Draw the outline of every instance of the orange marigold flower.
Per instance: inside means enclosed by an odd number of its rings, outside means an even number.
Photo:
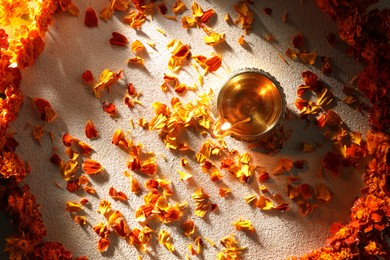
[[[144,205],[143,205],[138,208],[135,213],[136,221],[143,222],[150,216],[152,215],[152,212],[154,208],[154,205],[149,203]]]
[[[114,12],[114,10],[124,11],[128,9],[130,2],[126,0],[110,0],[110,4],[107,7],[103,8],[101,12],[100,13],[100,18],[104,20],[104,21],[108,21],[112,16]]]
[[[15,236],[13,236],[5,239],[6,243],[4,251],[5,252],[9,254],[10,259],[21,259],[25,258],[27,259],[30,254],[34,251],[34,246],[30,243],[32,243],[32,241],[21,238],[19,238]]]
[[[194,192],[191,196],[192,198],[195,202],[196,207],[195,210],[195,215],[199,216],[200,217],[204,217],[208,210],[210,210],[212,206],[209,200],[209,198],[210,198],[208,194],[204,193],[203,189],[199,189],[198,191]]]
[[[213,53],[212,56],[213,57],[207,58],[201,55],[195,56],[195,60],[197,61],[199,65],[206,69],[207,72],[213,72],[217,70],[221,67],[222,63],[222,57],[219,55]]]
[[[34,254],[33,258],[36,259],[51,259],[49,258],[56,259],[71,260],[72,258],[72,253],[64,248],[62,244],[61,243],[51,242],[44,242],[44,243],[34,247]]]
[[[75,140],[83,156],[89,157],[91,154],[93,150],[91,146],[90,145],[75,138]]]
[[[193,177],[192,174],[180,171],[176,171],[178,172],[180,176],[180,180],[183,181],[189,180],[189,179]]]
[[[203,29],[206,33],[208,35],[204,37],[204,41],[207,45],[214,46],[218,45],[220,43],[225,41],[225,34],[221,33],[218,33],[206,27],[203,27]]]
[[[304,37],[302,33],[299,33],[295,35],[292,39],[291,44],[297,49],[302,49],[302,48],[304,44]]]
[[[25,177],[27,173],[23,162],[15,153],[2,151],[1,153],[0,151],[0,177],[3,179],[15,179],[18,184],[24,177]]]

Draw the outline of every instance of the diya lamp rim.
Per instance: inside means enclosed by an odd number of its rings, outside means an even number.
[[[223,114],[221,111],[220,105],[222,101],[223,97],[222,96],[224,88],[228,87],[227,83],[239,75],[245,73],[255,73],[260,75],[266,78],[272,82],[273,87],[276,87],[277,92],[280,94],[280,102],[281,100],[280,113],[276,121],[271,125],[263,132],[254,135],[250,134],[249,135],[239,134],[233,132],[229,135],[234,138],[241,141],[254,142],[258,141],[266,137],[281,126],[282,122],[284,118],[287,107],[286,96],[282,87],[278,80],[273,76],[269,73],[261,69],[254,67],[246,67],[235,70],[231,73],[227,77],[220,86],[218,95],[217,100],[217,104],[216,108],[218,116],[218,118],[222,118]]]

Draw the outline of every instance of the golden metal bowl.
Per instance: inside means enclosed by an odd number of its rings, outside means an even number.
[[[214,128],[217,136],[226,133],[237,139],[247,141],[256,141],[276,128],[281,122],[284,115],[286,104],[284,92],[279,83],[269,74],[261,70],[254,68],[244,68],[233,73],[223,84],[218,96],[217,107],[219,118]]]

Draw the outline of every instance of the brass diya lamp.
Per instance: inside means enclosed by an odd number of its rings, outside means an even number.
[[[283,90],[278,82],[269,74],[261,70],[254,68],[245,68],[234,72],[223,84],[218,96],[217,103],[218,118],[214,124],[213,133],[213,137],[220,138],[229,135],[239,140],[247,141],[251,142],[259,140],[269,134],[280,125],[284,115],[286,106],[285,96]]]

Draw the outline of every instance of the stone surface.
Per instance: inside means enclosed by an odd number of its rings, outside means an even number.
[[[299,255],[325,244],[329,227],[334,222],[347,222],[352,201],[359,195],[362,182],[361,178],[364,168],[343,170],[339,177],[326,174],[322,179],[318,178],[322,158],[331,148],[330,142],[325,140],[319,130],[313,126],[306,128],[306,123],[298,118],[294,103],[296,96],[296,87],[302,84],[301,72],[307,70],[315,72],[331,88],[338,100],[334,108],[341,116],[347,126],[363,133],[368,129],[365,117],[342,103],[343,95],[341,90],[361,68],[353,59],[345,54],[344,46],[339,40],[333,48],[325,41],[329,32],[337,34],[337,29],[333,21],[319,10],[312,1],[291,0],[257,1],[253,7],[255,14],[254,30],[245,38],[247,44],[241,47],[237,42],[244,30],[224,21],[225,12],[236,18],[233,6],[236,1],[197,1],[205,9],[214,8],[218,16],[211,21],[211,28],[226,35],[226,42],[214,48],[203,43],[204,32],[199,29],[184,30],[181,26],[181,14],[176,22],[169,20],[158,14],[144,24],[141,30],[134,30],[121,22],[123,14],[117,12],[109,22],[99,21],[99,28],[87,28],[83,24],[85,10],[90,4],[98,13],[108,1],[74,1],[82,12],[78,18],[65,14],[56,15],[54,24],[46,36],[46,48],[34,66],[23,71],[22,88],[26,97],[39,97],[47,99],[58,114],[58,118],[44,128],[46,132],[53,131],[55,138],[54,146],[64,158],[61,136],[66,132],[92,145],[94,152],[91,158],[100,162],[105,168],[105,174],[91,178],[99,196],[87,196],[91,203],[84,211],[91,226],[105,219],[96,212],[100,199],[111,200],[114,209],[121,210],[131,228],[141,226],[135,221],[134,212],[143,202],[142,196],[131,195],[128,179],[122,174],[126,169],[127,155],[111,143],[112,134],[119,128],[129,132],[135,142],[144,144],[146,150],[156,153],[159,168],[157,177],[172,180],[175,195],[171,201],[190,203],[181,220],[194,219],[200,236],[205,236],[217,243],[217,249],[221,248],[218,241],[223,237],[235,233],[241,245],[248,246],[244,259],[283,259],[292,255]],[[168,104],[175,92],[164,93],[160,90],[163,74],[169,72],[167,68],[169,53],[165,45],[174,38],[190,44],[193,55],[201,54],[207,56],[214,52],[223,57],[223,68],[206,76],[201,91],[207,91],[211,88],[217,94],[221,83],[232,71],[244,67],[257,67],[273,75],[281,84],[287,97],[287,105],[293,118],[284,124],[292,133],[281,152],[274,155],[251,152],[254,161],[271,171],[279,158],[304,159],[308,162],[303,171],[298,173],[305,183],[327,185],[334,194],[330,204],[320,204],[310,216],[302,217],[292,201],[290,212],[264,212],[246,205],[243,198],[256,192],[258,184],[244,185],[226,174],[221,183],[212,183],[193,159],[193,154],[182,154],[166,149],[157,132],[143,130],[138,126],[132,130],[128,120],[142,118],[149,120],[153,117],[152,102],[159,101]],[[77,256],[85,255],[92,259],[134,259],[140,252],[122,240],[112,236],[112,244],[107,252],[100,254],[96,249],[98,238],[90,226],[83,228],[76,224],[65,210],[65,201],[79,201],[83,195],[72,194],[55,186],[54,182],[66,187],[58,169],[48,161],[54,149],[49,137],[45,135],[40,146],[31,136],[31,125],[42,124],[29,98],[26,99],[18,119],[11,127],[21,145],[18,151],[22,158],[30,163],[32,171],[25,181],[31,188],[42,208],[43,217],[48,230],[47,240],[60,242]],[[90,89],[82,83],[81,74],[87,69],[91,70],[96,78],[106,68],[114,71],[123,70],[123,76],[109,94],[103,93],[103,101],[115,103],[121,116],[115,121],[102,111],[101,101],[94,98]],[[283,54],[290,45],[291,39],[299,31],[305,36],[305,48],[322,56],[329,56],[334,70],[332,76],[324,76],[320,71],[320,60],[313,67],[286,58],[287,63],[282,61],[277,52]],[[173,238],[176,254],[171,254],[154,239],[149,254],[143,254],[144,259],[163,259],[184,258],[188,253],[187,245],[192,241],[181,234],[180,222],[171,224],[150,223],[153,228],[168,230]],[[126,60],[133,56],[130,48],[113,46],[108,42],[114,30],[127,36],[131,42],[138,39],[146,45],[145,67],[127,65]],[[203,219],[193,215],[194,205],[190,195],[201,186],[211,197],[211,201],[218,204],[219,211],[209,214]],[[123,103],[126,86],[130,82],[144,94],[139,98],[145,107],[137,106],[131,111]],[[185,156],[190,162],[190,168],[194,177],[192,182],[181,182],[176,170],[182,170],[179,160]],[[241,217],[251,220],[256,230],[254,235],[234,230],[232,223]],[[286,177],[276,177],[265,184],[271,192],[278,192],[285,196]],[[191,66],[185,66],[178,74],[181,81],[190,85],[197,82],[197,74]],[[84,127],[88,119],[92,120],[100,133],[100,138],[90,141],[85,137]],[[111,186],[129,195],[128,203],[114,202],[107,194]],[[315,152],[306,154],[298,150],[301,141],[323,144]],[[226,137],[228,146],[242,152],[247,151],[247,144]],[[197,151],[205,139],[190,132],[188,140]],[[207,245],[201,258],[214,259],[218,250]],[[230,187],[233,196],[229,198],[219,198],[218,187]],[[196,97],[192,92],[182,96],[182,100],[190,100]],[[262,10],[266,7],[272,8],[272,16],[265,15]],[[146,44],[149,39],[156,43],[155,50]],[[288,16],[286,24],[280,20],[287,10]],[[145,176],[134,174],[140,182],[147,180]],[[275,41],[269,42],[264,39],[269,35],[274,35]],[[166,33],[166,37],[156,30],[162,28]],[[189,9],[193,1],[184,1]]]

